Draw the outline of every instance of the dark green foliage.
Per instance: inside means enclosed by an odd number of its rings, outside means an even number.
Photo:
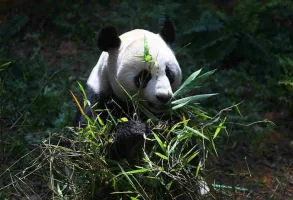
[[[292,3],[281,3],[281,0],[276,3],[271,2],[264,4],[253,0],[239,2],[235,7],[231,16],[223,12],[207,10],[202,13],[196,21],[191,23],[191,28],[186,28],[183,35],[185,39],[191,40],[192,44],[192,49],[196,49],[196,58],[198,65],[207,64],[213,67],[231,68],[238,69],[239,64],[243,68],[242,62],[247,62],[246,70],[251,74],[263,78],[267,74],[274,75],[277,79],[281,74],[281,68],[277,59],[277,55],[288,55],[292,54],[291,45],[280,45],[281,41],[288,44],[292,43],[292,32],[287,31],[289,27],[280,23],[284,20],[288,20],[293,12]],[[287,16],[283,14],[287,12]]]
[[[28,22],[29,21],[29,17],[27,15],[23,14],[17,14],[19,15],[15,15],[9,24],[5,25],[1,28],[0,35],[0,45],[4,45],[2,44],[4,43],[17,33],[21,31]]]

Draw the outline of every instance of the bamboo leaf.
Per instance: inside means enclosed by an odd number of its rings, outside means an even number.
[[[104,126],[104,122],[102,120],[99,115],[97,115],[97,119],[100,125]]]
[[[123,175],[121,174],[125,175],[128,175],[140,173],[144,173],[149,171],[149,170],[145,168],[140,168],[142,169],[133,170],[125,172],[124,172],[118,175]]]
[[[84,108],[88,103],[88,99],[85,91],[83,86],[78,82],[77,82],[82,93],[84,100]]]
[[[137,190],[137,189],[135,185],[128,175],[130,175],[126,172],[125,172],[123,168],[118,164],[118,165],[121,170],[123,172],[115,177],[119,177],[118,176],[123,174],[127,179],[129,183],[133,188],[136,192]]]
[[[11,62],[7,62],[1,65],[0,66],[0,71],[3,71],[5,67],[6,67],[11,64]]]
[[[236,104],[235,107],[239,115],[242,116],[242,114],[238,106],[238,104]]]
[[[199,151],[197,151],[197,152],[192,155],[192,156],[188,158],[187,163],[191,162],[199,153]]]
[[[224,119],[219,125],[214,134],[213,139],[215,139],[219,133],[221,129],[225,128],[226,127],[222,125],[224,124],[226,120],[226,116]]]
[[[215,72],[216,70],[209,71],[205,73],[202,75],[198,76],[201,71],[201,69],[197,71],[190,75],[177,91],[176,90],[173,96],[175,98],[179,98],[177,97],[185,95],[189,92],[199,87],[201,82],[203,81]]]
[[[189,103],[191,101],[187,101],[185,102],[180,104],[173,107],[172,108],[173,112],[174,111],[178,109],[183,107]]]
[[[198,176],[199,172],[200,169],[202,165],[201,161],[200,161],[197,167],[196,172],[196,178]]]
[[[197,146],[196,145],[194,146],[183,156],[182,157],[182,158],[186,158]]]
[[[92,124],[93,124],[93,120],[89,117],[88,117],[82,108],[79,102],[75,96],[72,91],[70,91],[72,96],[73,96],[74,100],[78,107],[80,111],[84,118],[85,116],[86,120]]]
[[[178,144],[179,144],[179,142],[177,138],[173,138],[169,144],[168,147],[168,153],[170,156],[171,152],[172,154],[173,152]],[[174,139],[175,141],[173,145],[173,143]]]
[[[210,140],[214,151],[216,155],[217,156],[218,156],[216,148],[214,141],[215,140],[210,139],[212,140]]]
[[[198,76],[201,71],[201,69],[191,74],[184,82],[179,89],[175,92],[173,96],[175,97],[185,94],[187,89],[184,89],[191,83],[192,83],[193,80]]]
[[[218,94],[216,93],[212,94],[204,94],[192,96],[191,97],[187,97],[177,100],[171,102],[172,105],[181,104],[188,105],[186,104],[194,103],[199,100],[200,100],[213,96]]]
[[[155,154],[163,159],[168,160],[168,157],[158,152],[155,152]]]
[[[154,133],[153,134],[154,136],[162,150],[166,155],[167,153],[167,151],[165,146],[159,137]]]
[[[197,130],[194,129],[187,126],[186,125],[186,129],[187,129],[193,133],[207,140],[209,140],[207,137]]]
[[[212,70],[205,73],[199,76],[195,81],[196,84],[200,84],[201,83],[205,80],[217,70],[215,69],[216,70]]]
[[[76,97],[73,93],[74,92],[70,91],[71,95],[73,96],[74,100],[78,107],[82,115],[85,116],[85,113],[80,104]]]

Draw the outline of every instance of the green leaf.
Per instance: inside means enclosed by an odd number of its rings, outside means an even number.
[[[119,192],[111,192],[111,194],[135,194],[138,192],[134,191],[123,191]]]
[[[219,125],[214,134],[213,139],[215,139],[219,133],[221,129],[225,128],[226,127],[222,125],[224,124],[226,120],[226,116],[224,119]]]
[[[168,146],[168,150],[169,156],[172,152],[173,154],[173,152],[178,144],[179,144],[179,142],[177,138],[173,138],[169,144]],[[174,139],[175,141],[173,145],[173,143]]]
[[[144,59],[145,59],[146,62],[150,62],[152,60],[152,56],[150,55],[146,55]]]
[[[205,80],[217,70],[215,69],[216,70],[212,70],[205,73],[201,75],[195,80],[197,84],[199,84],[203,81]]]
[[[134,56],[143,60],[144,60],[144,56]]]
[[[135,185],[129,176],[129,173],[125,172],[123,168],[118,164],[119,167],[122,172],[123,173],[118,174],[116,177],[121,176],[119,175],[124,175],[127,179],[129,183],[136,192],[137,190],[137,189]]]
[[[165,146],[159,137],[154,133],[153,134],[154,136],[162,150],[165,154],[167,154],[167,150]]]
[[[202,162],[200,161],[197,167],[196,172],[196,178],[198,176],[200,168],[201,168],[202,164]]]
[[[145,58],[148,54],[149,56],[149,48],[148,44],[147,39],[148,38],[144,37],[144,56]]]
[[[187,126],[186,125],[186,129],[187,129],[193,133],[194,133],[199,136],[207,140],[210,140],[208,138],[199,131],[194,129]]]
[[[6,67],[11,64],[11,62],[7,62],[1,65],[0,66],[0,71],[3,71],[5,67]]]
[[[194,89],[199,87],[201,83],[202,82],[216,71],[217,70],[214,70],[207,72],[200,76],[198,76],[201,71],[201,69],[197,71],[190,75],[177,91],[176,90],[173,96],[174,98],[179,97],[185,95],[189,92],[193,90]]]
[[[84,101],[84,106],[83,104],[84,108],[87,104],[88,102],[88,99],[85,91],[83,85],[78,82],[77,82],[79,86],[79,88],[82,93],[84,99],[83,103]]]
[[[243,191],[248,191],[248,189],[246,188],[241,187],[229,186],[217,184],[212,184],[213,187],[217,189],[218,189],[218,188],[222,190],[223,189],[231,189],[236,190],[234,189],[238,190]]]
[[[200,69],[189,76],[180,87],[174,94],[173,96],[175,97],[186,94],[189,90],[189,87],[188,87],[199,74],[201,71],[201,69]],[[193,86],[192,90],[194,88]]]
[[[242,116],[241,112],[238,106],[240,104],[236,104],[235,107],[239,115]]]
[[[196,152],[191,156],[188,158],[187,163],[191,162],[199,153],[199,151]]]
[[[207,115],[202,111],[197,109],[193,109],[193,112],[198,115],[206,119],[211,119],[213,118]]]
[[[210,137],[210,141],[214,151],[216,155],[217,156],[218,156],[215,144],[213,139],[211,138]]]
[[[97,115],[97,119],[100,125],[104,126],[104,124],[102,120],[99,115]]]
[[[168,157],[158,152],[156,152],[154,153],[163,159],[168,160]]]
[[[180,104],[173,107],[172,108],[173,111],[185,106],[186,105],[191,101],[187,101],[185,102],[184,102]]]
[[[173,125],[169,131],[168,132],[166,138],[169,138],[169,135],[173,132],[174,132],[175,129],[182,124],[186,125],[186,122],[185,124],[186,120],[185,122],[183,121],[181,121]]]
[[[141,196],[138,194],[137,197],[131,197],[130,196],[131,200],[138,200],[140,198],[137,198]]]
[[[173,183],[173,180],[171,181],[167,184],[167,188],[169,191]]]
[[[183,157],[182,155],[182,158],[186,158],[197,146],[198,145],[194,145]]]
[[[140,168],[142,169],[133,170],[125,172],[124,172],[118,175],[122,175],[123,173],[123,175],[127,174],[128,175],[140,173],[144,173],[149,171],[149,170],[145,168]]]
[[[118,120],[121,122],[128,122],[128,119],[125,117],[123,117]]]
[[[62,190],[60,188],[59,183],[57,183],[57,192],[60,197],[64,196],[63,195]]]
[[[200,100],[213,96],[218,94],[216,93],[212,94],[205,94],[197,95],[189,97],[187,97],[177,100],[171,102],[172,105],[187,103],[185,105],[187,104],[194,103],[199,100]]]

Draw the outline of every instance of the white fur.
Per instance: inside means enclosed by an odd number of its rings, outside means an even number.
[[[126,33],[120,36],[121,44],[119,49],[113,49],[108,52],[103,52],[100,57],[99,61],[93,69],[87,83],[97,94],[102,93],[111,95],[111,91],[120,99],[124,101],[128,98],[121,86],[125,89],[132,95],[138,92],[140,90],[135,86],[134,79],[144,68],[150,71],[152,75],[152,79],[148,82],[147,86],[140,91],[139,98],[143,101],[143,105],[151,111],[156,113],[164,111],[162,109],[163,103],[157,100],[156,95],[173,95],[173,92],[181,85],[181,70],[177,61],[172,51],[162,38],[157,34],[144,30],[137,29]],[[153,63],[147,63],[137,56],[144,56],[144,39],[146,37],[149,48],[150,54],[155,62]],[[165,71],[167,65],[175,75],[175,82],[171,85]]]

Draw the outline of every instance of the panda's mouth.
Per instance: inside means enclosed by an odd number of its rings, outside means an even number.
[[[167,105],[160,105],[149,102],[148,101],[147,107],[151,112],[156,113],[160,113],[164,112],[167,108]]]

